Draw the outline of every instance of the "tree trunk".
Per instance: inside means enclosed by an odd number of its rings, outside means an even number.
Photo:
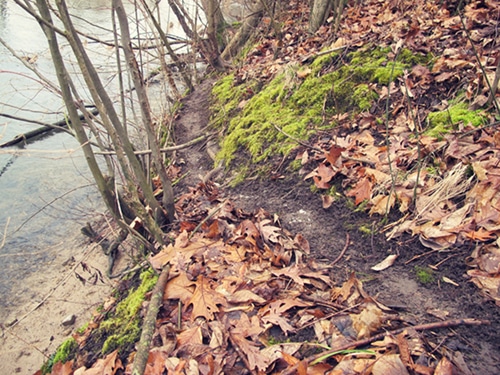
[[[122,45],[127,62],[129,70],[140,105],[143,124],[145,130],[151,147],[153,164],[160,178],[163,189],[163,204],[167,212],[168,221],[172,223],[175,218],[174,196],[171,182],[168,177],[163,163],[159,145],[151,116],[151,109],[146,90],[144,86],[144,81],[139,69],[131,44],[128,26],[127,16],[121,0],[113,0],[113,7],[116,12],[120,26]],[[159,223],[160,222],[164,212],[160,209],[153,214]]]
[[[332,0],[314,0],[312,6],[309,23],[309,32],[314,33],[323,25],[327,18],[331,10],[332,6]]]
[[[84,48],[72,23],[64,0],[56,0],[61,19],[66,29],[65,34],[74,53],[94,103],[99,111],[104,126],[113,144],[124,175],[127,186],[127,191],[131,196],[130,204],[135,213],[143,222],[146,228],[160,244],[164,244],[163,233],[158,225],[148,213],[142,204],[138,193],[137,184],[138,184],[144,196],[145,204],[149,206],[153,212],[160,212],[161,208],[154,195],[138,159],[134,153],[134,148],[116,112],[112,102]]]
[[[82,149],[88,165],[95,180],[99,191],[106,205],[115,218],[119,218],[119,211],[117,207],[117,203],[113,188],[108,183],[105,177],[102,173],[96,160],[88,138],[84,130],[80,117],[77,112],[70,89],[69,76],[65,67],[58,45],[56,36],[54,30],[44,24],[40,24],[46,36],[49,46],[54,65],[64,101],[69,114],[74,132],[77,139],[82,146]],[[47,23],[52,24],[50,12],[45,0],[37,0],[37,4],[41,16]]]

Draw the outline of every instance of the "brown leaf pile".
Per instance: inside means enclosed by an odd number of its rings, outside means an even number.
[[[298,74],[300,80],[310,73],[309,64],[318,55],[343,48],[345,52],[372,45],[391,47],[393,59],[402,48],[435,56],[430,67],[416,65],[388,86],[371,83],[378,96],[378,101],[370,111],[357,114],[338,114],[326,120],[337,124],[334,131],[319,135],[321,140],[307,148],[303,147],[298,156],[303,165],[302,174],[324,193],[322,200],[325,208],[332,204],[334,197],[326,193],[341,177],[344,193],[372,214],[385,215],[397,209],[405,218],[386,228],[389,239],[406,232],[418,237],[423,245],[438,252],[466,244],[475,248],[468,260],[470,278],[483,292],[500,306],[500,186],[499,182],[500,138],[498,110],[491,102],[490,87],[499,68],[500,55],[498,27],[500,20],[500,2],[493,0],[431,2],[418,0],[388,1],[369,0],[347,6],[337,32],[332,18],[313,36],[306,35],[308,7],[301,1],[292,4],[283,26],[281,39],[269,37],[268,33],[248,56],[247,63],[238,70],[236,81],[244,81],[250,78],[269,79],[290,63],[303,64]],[[488,125],[476,127],[464,122],[454,124],[454,130],[438,139],[425,134],[428,113],[449,109],[448,100],[455,98],[459,90],[463,91],[470,109],[483,109]],[[500,101],[500,90],[493,88],[496,100]]]
[[[150,258],[151,265],[160,270],[167,262],[173,267],[164,292],[162,307],[156,321],[156,330],[145,373],[149,375],[170,374],[188,375],[243,374],[349,374],[354,373],[375,374],[450,374],[455,366],[445,357],[436,356],[415,329],[406,324],[393,312],[365,293],[362,283],[352,273],[342,285],[336,286],[330,275],[330,267],[308,258],[309,248],[307,240],[300,234],[294,236],[280,226],[279,219],[261,210],[251,214],[239,210],[228,200],[219,200],[217,188],[212,183],[202,184],[179,198],[178,209],[182,214],[181,231],[175,241]],[[114,351],[88,369],[81,367],[74,374],[131,374],[135,352],[131,353],[124,364]],[[56,365],[52,374],[72,374],[71,365]]]

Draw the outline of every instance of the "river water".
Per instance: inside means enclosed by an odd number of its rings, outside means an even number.
[[[49,265],[57,252],[71,239],[82,238],[79,232],[85,222],[97,218],[103,214],[103,207],[77,143],[71,136],[65,133],[54,133],[31,143],[0,150],[0,323],[16,305],[15,293],[26,277],[35,272],[42,272]],[[23,118],[51,123],[62,119],[64,111],[61,99],[49,91],[31,71],[0,44],[0,113]],[[38,70],[55,82],[53,69],[47,44],[39,25],[11,0],[0,0],[0,36],[18,55],[30,60]],[[72,13],[80,17],[75,22],[79,28],[112,42],[109,0],[73,0],[68,2]],[[88,43],[87,47],[109,91],[118,93],[113,49],[101,45]],[[10,140],[16,135],[39,127],[22,121],[16,121],[0,116],[0,143]],[[163,22],[171,27],[170,33],[181,35],[180,28],[165,10],[162,14],[168,16]],[[134,15],[136,9],[124,0],[128,14]],[[63,55],[69,56],[69,47],[62,45]],[[165,108],[161,102],[158,108]]]

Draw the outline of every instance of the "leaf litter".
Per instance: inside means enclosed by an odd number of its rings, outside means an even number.
[[[199,230],[180,229],[175,241],[150,257],[150,264],[158,271],[169,262],[171,269],[158,316],[145,374],[174,374],[197,375],[241,373],[256,374],[411,374],[450,374],[455,365],[433,348],[420,334],[422,330],[466,324],[472,326],[489,322],[474,319],[446,320],[419,326],[415,326],[365,292],[362,282],[352,273],[344,283],[337,286],[332,266],[318,262],[309,256],[309,243],[301,234],[293,235],[281,226],[277,217],[260,209],[252,214],[239,209],[227,199],[221,199],[217,188],[211,181],[198,185],[180,198],[177,205],[182,205],[182,220]],[[76,371],[71,369],[73,364],[82,363],[83,357],[54,367],[52,374],[131,374],[135,352],[118,354],[116,350],[86,367],[81,365]],[[112,307],[95,317],[85,332],[73,334],[79,343],[86,342]]]

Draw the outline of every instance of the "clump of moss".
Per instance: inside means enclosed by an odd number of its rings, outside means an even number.
[[[457,130],[459,124],[470,125],[477,127],[486,123],[487,117],[482,110],[469,110],[467,103],[463,102],[450,106],[448,109],[438,112],[429,113],[427,117],[428,124],[428,128],[425,133],[430,136],[437,138],[442,138],[442,136],[454,130]]]
[[[45,362],[41,369],[42,374],[50,374],[54,365],[59,362],[64,363],[72,359],[75,355],[77,351],[78,345],[74,338],[69,338],[60,345],[56,351],[46,363]]]
[[[140,313],[145,295],[155,286],[157,279],[157,275],[151,270],[146,270],[140,276],[141,283],[135,290],[131,290],[126,298],[119,302],[113,315],[101,323],[97,335],[103,337],[107,337],[102,347],[102,354],[107,354],[117,349],[127,351],[135,342],[139,340],[141,332],[141,324],[142,320]]]
[[[287,155],[298,145],[292,138],[306,140],[319,128],[325,130],[336,125],[326,120],[336,114],[348,111],[360,112],[369,110],[377,98],[375,84],[386,84],[403,74],[404,69],[411,68],[414,64],[426,61],[426,57],[412,54],[409,50],[402,50],[397,56],[393,66],[391,56],[391,49],[372,48],[351,52],[341,60],[337,52],[317,57],[310,65],[310,73],[305,76],[301,74],[308,69],[291,64],[261,89],[256,81],[240,85],[234,85],[234,76],[230,75],[221,79],[212,92],[215,99],[212,122],[216,127],[227,127],[226,136],[222,143],[218,161],[223,160],[229,166],[238,150],[242,149],[249,153],[248,163],[258,163],[273,155]]]
[[[415,270],[416,278],[417,280],[420,284],[427,285],[434,282],[434,277],[433,272],[430,268],[426,267],[417,266],[413,269]]]

